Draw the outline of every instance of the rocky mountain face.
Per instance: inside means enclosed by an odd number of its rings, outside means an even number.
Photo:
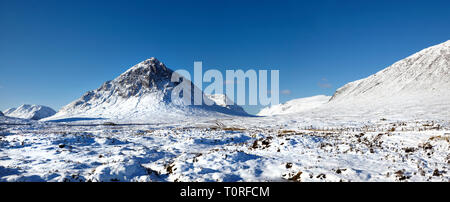
[[[5,111],[5,115],[11,117],[27,119],[35,120],[39,120],[53,115],[57,112],[56,111],[49,107],[40,105],[32,105],[24,104],[17,108],[12,108]]]

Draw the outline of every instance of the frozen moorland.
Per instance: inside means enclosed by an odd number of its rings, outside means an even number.
[[[245,114],[239,106],[226,104],[226,95],[203,96],[214,101],[215,105],[186,106],[175,105],[169,95],[177,84],[169,80],[171,70],[154,58],[146,60],[134,66],[115,79],[104,83],[100,88],[88,92],[78,99],[64,107],[54,115],[38,121],[0,115],[0,181],[170,181],[301,181],[450,181],[450,41],[423,50],[367,78],[352,82],[338,89],[332,97],[320,96],[299,99],[264,109],[259,113],[265,117],[256,117]]]
[[[20,124],[0,125],[0,181],[7,181],[249,181],[443,181],[448,182],[450,178],[448,166],[450,162],[450,122],[441,121],[395,121],[382,119],[374,121],[360,122],[338,122],[309,125],[310,120],[295,120],[285,117],[243,117],[234,119],[192,120],[181,123],[153,124],[140,125],[88,124],[31,122]]]

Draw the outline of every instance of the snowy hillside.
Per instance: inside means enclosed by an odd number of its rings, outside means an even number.
[[[447,120],[450,116],[450,40],[445,42],[425,49],[404,59],[397,62],[383,70],[366,78],[349,83],[338,89],[330,100],[330,107],[351,113],[363,115],[372,114],[376,114],[388,116],[415,118],[428,119],[443,119]]]
[[[181,99],[171,100],[171,94],[176,85],[183,85],[176,82],[171,82],[172,70],[168,68],[161,62],[154,58],[150,58],[132,67],[118,77],[111,81],[105,82],[100,88],[86,93],[80,98],[62,108],[56,115],[44,120],[68,119],[78,117],[101,119],[108,119],[123,122],[129,122],[133,121],[144,122],[164,122],[164,120],[181,120],[188,116],[222,116],[226,114],[237,115],[242,113],[228,108],[217,105],[208,106],[204,102],[201,106],[183,105]],[[189,81],[192,90],[197,87]],[[209,99],[203,95],[205,100]],[[191,97],[193,102],[194,96]]]
[[[297,113],[317,108],[327,103],[331,97],[323,95],[319,95],[317,96],[302,98],[291,100],[285,103],[264,108],[256,115],[263,116],[269,116],[273,115],[286,114]]]
[[[441,44],[427,48],[421,51],[395,63],[383,70],[364,79],[352,82],[338,89],[331,99],[332,102],[344,102],[357,100],[372,101],[387,101],[391,100],[400,101],[408,99],[413,97],[417,98],[438,96],[443,100],[450,97],[450,40]]]
[[[266,115],[287,114],[294,111],[299,116],[319,119],[338,118],[343,116],[350,117],[357,117],[367,119],[388,118],[400,120],[424,119],[431,120],[441,119],[448,120],[450,116],[450,40],[443,43],[425,49],[404,59],[397,62],[381,71],[366,78],[349,83],[338,89],[327,103],[324,96],[322,101],[317,97],[306,98],[293,100],[283,104],[263,109],[258,115]]]
[[[222,94],[207,94],[206,96],[211,100],[215,102],[218,105],[229,109],[234,111],[238,113],[247,114],[244,109],[240,106],[236,104],[227,97],[226,95]]]
[[[18,108],[10,108],[6,110],[5,109],[4,114],[8,114],[11,113],[17,109]]]
[[[54,115],[56,111],[49,107],[44,106],[40,105],[32,105],[24,104],[17,108],[12,108],[5,111],[5,115],[11,117],[27,119],[38,120]]]

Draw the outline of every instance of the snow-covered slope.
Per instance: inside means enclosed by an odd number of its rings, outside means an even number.
[[[450,40],[443,43],[427,48],[404,59],[397,62],[381,71],[366,78],[349,83],[338,89],[330,100],[329,105],[339,109],[343,114],[346,110],[351,113],[358,112],[363,112],[363,115],[368,114],[390,115],[398,117],[420,118],[433,119],[450,119]]]
[[[11,113],[17,109],[18,108],[10,108],[6,110],[5,109],[4,114],[8,114]]]
[[[438,96],[440,100],[450,97],[450,40],[441,44],[427,48],[421,51],[395,63],[383,70],[364,79],[358,80],[347,84],[337,90],[331,99],[331,102],[345,102],[358,100],[369,101],[392,101],[400,102],[412,98],[420,99],[424,97],[433,97]]]
[[[234,111],[238,113],[247,114],[244,109],[240,106],[236,104],[227,97],[226,95],[222,94],[206,94],[206,95],[209,99],[213,101],[218,105],[229,109]]]
[[[204,101],[202,105],[184,105],[179,97],[173,101],[171,95],[176,85],[191,85],[192,92],[197,87],[190,82],[185,83],[171,82],[171,77],[174,72],[155,58],[150,58],[132,67],[113,80],[105,82],[100,88],[86,93],[80,98],[64,107],[55,115],[44,120],[68,119],[66,118],[83,117],[107,119],[123,122],[152,122],[156,121],[161,122],[182,119],[188,116],[219,116],[227,114],[230,115],[243,115],[240,113],[228,108],[216,105],[208,106]],[[209,99],[203,94],[204,100]],[[194,100],[194,96],[192,96],[192,101]]]
[[[330,100],[331,96],[321,95],[317,95],[319,96],[314,96],[310,97],[302,98],[291,100],[285,103],[264,108],[256,115],[263,116],[269,116],[273,115],[286,114],[297,113],[317,108],[325,104]]]
[[[40,105],[32,105],[24,104],[17,108],[12,108],[5,111],[5,115],[11,117],[26,119],[39,120],[53,115],[57,112],[56,111],[49,107]]]
[[[294,100],[287,103],[262,110],[258,115],[284,114],[298,108],[302,109],[296,111],[296,116],[314,118],[323,120],[329,118],[336,119],[344,117],[355,117],[367,119],[391,118],[399,120],[410,119],[424,119],[431,120],[442,119],[449,120],[450,116],[450,40],[446,42],[430,47],[397,62],[381,71],[366,78],[349,83],[338,89],[327,103],[325,99],[316,101],[306,99],[305,101],[314,107],[301,107],[305,104],[296,104],[303,99]]]

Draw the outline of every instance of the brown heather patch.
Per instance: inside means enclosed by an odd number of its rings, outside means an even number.
[[[241,132],[246,130],[242,128],[232,127],[224,127],[226,128],[222,128],[222,130],[236,132]]]
[[[450,143],[450,136],[442,136],[438,135],[440,136],[433,136],[428,139],[431,141],[445,141]]]
[[[302,172],[300,171],[292,177],[287,180],[291,180],[297,182],[301,182],[301,176]]]

